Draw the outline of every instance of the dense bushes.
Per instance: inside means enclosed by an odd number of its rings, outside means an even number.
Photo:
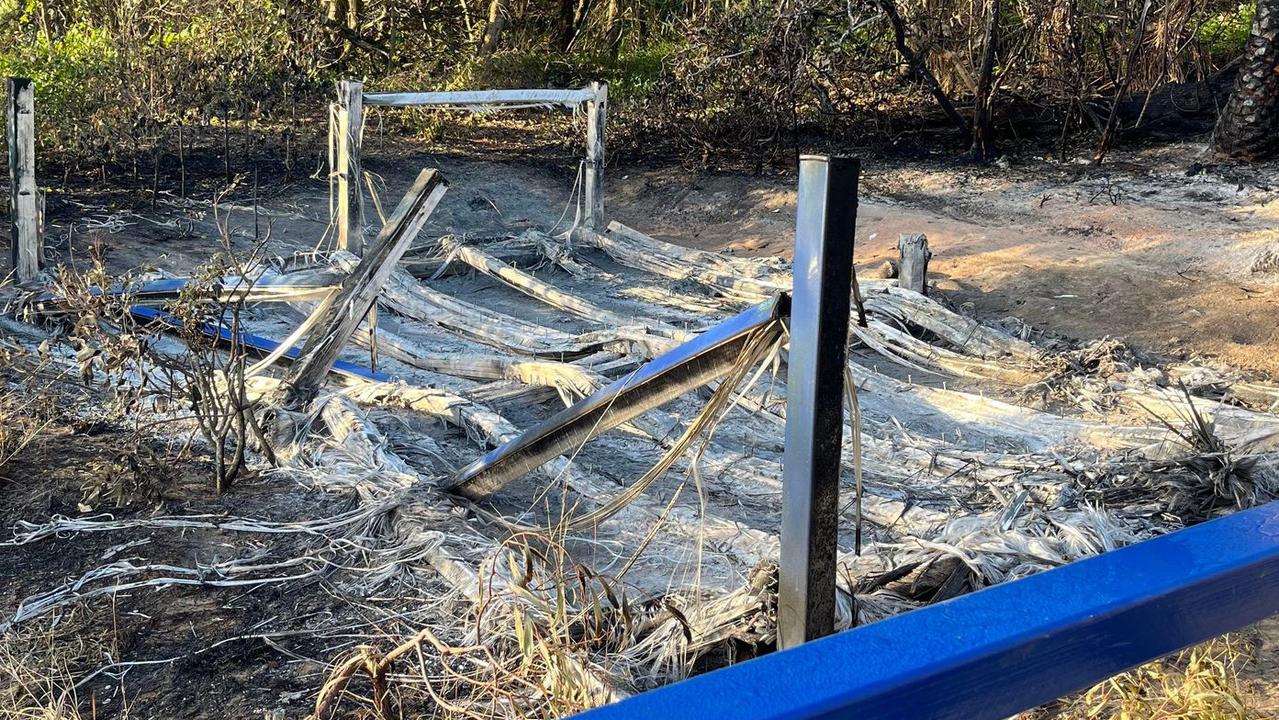
[[[883,0],[679,0],[413,0],[0,0],[0,72],[36,79],[42,153],[85,169],[159,160],[199,147],[239,142],[272,149],[285,163],[296,157],[302,118],[313,120],[302,144],[318,142],[333,79],[360,76],[381,88],[571,85],[598,78],[610,80],[618,139],[708,159],[729,148],[765,155],[791,147],[801,132],[887,137],[903,130],[946,122],[928,92],[927,75],[967,115],[993,26],[993,107],[1034,107],[1048,120],[1100,132],[1117,89],[1141,94],[1166,82],[1203,79],[1238,54],[1246,37],[1251,8],[1217,0],[1161,0],[1144,14],[1136,0],[897,0],[907,49],[921,60],[914,68],[898,52]],[[998,10],[997,23],[986,22],[992,6]]]

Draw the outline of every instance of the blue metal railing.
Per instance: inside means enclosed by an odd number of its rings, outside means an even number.
[[[1023,579],[997,586],[658,689],[578,716],[581,720],[658,720],[724,718],[736,720],[805,720],[819,718],[993,718],[1003,718],[1089,686],[1115,674],[1279,612],[1279,504],[1275,502]]]
[[[372,370],[367,367],[341,360],[336,360],[333,365],[332,372],[364,380],[383,382],[390,382],[396,379],[393,375]],[[155,321],[174,328],[180,327],[182,323],[179,319],[163,310],[142,305],[132,305],[129,312],[139,319],[146,321]],[[279,348],[280,343],[272,339],[242,331],[235,335],[235,340],[244,346],[265,354],[269,354]],[[206,323],[200,330],[206,335],[217,338],[226,343],[232,342],[233,335],[232,330],[224,325],[216,327]],[[283,357],[290,361],[297,360],[301,351],[296,347],[291,347],[284,352]]]

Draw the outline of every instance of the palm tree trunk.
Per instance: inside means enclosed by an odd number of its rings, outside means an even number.
[[[1257,8],[1242,64],[1231,95],[1222,112],[1213,135],[1213,146],[1217,152],[1234,157],[1257,159],[1273,153],[1279,145],[1276,133],[1279,128],[1279,52],[1279,0],[1257,0]]]

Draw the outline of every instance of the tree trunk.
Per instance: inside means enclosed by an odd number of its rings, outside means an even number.
[[[479,52],[482,57],[492,55],[500,46],[501,38],[508,21],[509,6],[509,0],[491,0],[489,7],[487,23]]]
[[[892,26],[894,33],[895,46],[911,68],[926,84],[945,114],[961,133],[967,134],[970,130],[968,123],[959,113],[942,87],[921,57],[910,48],[906,40],[906,31],[904,23],[897,10],[894,0],[879,0],[879,5]]]
[[[557,46],[561,52],[567,52],[573,41],[576,31],[575,24],[576,4],[575,0],[560,0],[557,39]]]
[[[609,0],[607,7],[606,37],[609,47],[611,57],[616,60],[620,53],[623,38],[622,29],[622,0]]]
[[[1279,140],[1276,136],[1279,114],[1279,0],[1257,0],[1257,7],[1250,35],[1233,91],[1222,112],[1213,135],[1213,147],[1217,152],[1230,156],[1251,159],[1257,159],[1273,153],[1279,145]]]
[[[993,74],[999,39],[999,24],[1001,9],[1001,0],[989,0],[989,18],[986,30],[983,56],[974,97],[974,109],[972,127],[972,143],[970,147],[970,153],[975,160],[984,161],[990,158],[994,152],[991,115],[994,91],[993,82]]]

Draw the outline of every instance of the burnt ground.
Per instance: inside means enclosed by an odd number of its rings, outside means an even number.
[[[1014,156],[1003,166],[976,168],[946,158],[867,162],[859,214],[857,256],[867,266],[894,255],[898,232],[927,232],[935,256],[932,267],[939,291],[986,320],[1010,316],[1078,338],[1116,337],[1162,354],[1192,356],[1279,377],[1279,273],[1252,269],[1257,255],[1279,244],[1279,167],[1216,167],[1205,160],[1202,145],[1183,144],[1115,154],[1102,168]],[[85,607],[70,607],[37,624],[61,647],[83,650],[68,660],[80,674],[110,663],[149,663],[111,667],[76,690],[86,717],[262,717],[279,710],[287,717],[304,717],[336,647],[351,645],[343,630],[363,617],[360,601],[342,590],[340,576],[320,576],[304,585],[219,588],[201,586],[133,589]],[[118,518],[180,513],[286,519],[334,514],[343,501],[308,490],[282,474],[249,478],[219,498],[202,467],[178,467],[156,448],[154,464],[143,464],[122,507],[102,500],[84,507],[85,485],[109,475],[129,434],[120,428],[74,426],[49,434],[6,466],[0,484],[0,522],[7,528],[56,515],[83,516],[107,512]],[[662,239],[736,253],[787,255],[793,240],[793,176],[696,172],[676,166],[610,167],[607,184],[609,215]],[[398,145],[371,153],[365,167],[385,179],[385,198],[395,198],[421,166],[438,166],[453,185],[424,234],[491,235],[572,222],[569,194],[576,160],[564,152],[484,157]],[[162,194],[155,205],[134,195],[70,194],[51,207],[49,244],[66,259],[83,258],[90,244],[100,243],[114,269],[147,265],[183,274],[217,248],[217,214],[205,203]],[[0,594],[9,615],[22,597],[50,589],[97,566],[131,557],[129,543],[145,541],[147,558],[185,565],[253,554],[269,543],[274,555],[305,555],[308,540],[291,534],[264,538],[202,529],[141,536],[105,532],[0,549]],[[325,184],[306,180],[262,191],[257,210],[242,186],[218,206],[234,242],[243,247],[269,231],[277,252],[311,249],[323,238],[327,221]],[[1275,620],[1248,631],[1261,647],[1245,682],[1259,709],[1279,706],[1273,682],[1279,649]],[[385,592],[380,607],[412,602]]]
[[[62,664],[80,681],[97,668],[105,671],[74,691],[85,717],[262,717],[265,711],[283,708],[296,717],[324,677],[325,665],[306,658],[328,659],[331,641],[322,637],[326,630],[360,622],[360,611],[341,602],[326,577],[302,585],[221,588],[199,585],[125,590],[56,610],[23,630],[48,640],[43,651],[51,670]],[[302,490],[288,478],[248,477],[222,498],[212,492],[208,468],[176,459],[160,449],[120,501],[86,505],[86,484],[114,484],[117,474],[111,465],[130,450],[131,434],[120,428],[100,427],[92,435],[74,427],[37,441],[8,464],[0,481],[0,521],[9,529],[24,521],[40,524],[57,515],[125,520],[163,515],[199,515],[287,520],[333,514],[344,500]],[[46,540],[1,550],[0,595],[9,614],[29,595],[56,588],[94,568],[115,562],[149,562],[188,566],[268,552],[277,557],[303,556],[308,550],[307,539],[298,535],[264,536],[196,529],[149,532],[127,531],[78,534],[73,540]]]

